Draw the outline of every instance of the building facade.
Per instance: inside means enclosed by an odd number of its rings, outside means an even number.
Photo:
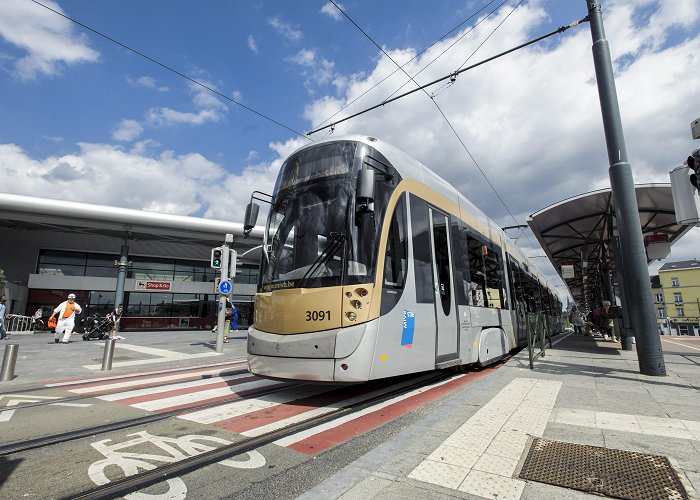
[[[70,292],[75,294],[84,311],[78,320],[83,320],[96,313],[102,315],[113,310],[117,301],[125,305],[121,330],[147,330],[210,329],[215,325],[219,298],[215,286],[219,271],[210,267],[211,248],[222,245],[228,233],[234,236],[232,246],[241,256],[231,296],[239,311],[239,327],[244,328],[252,323],[254,298],[256,292],[262,229],[256,228],[250,238],[243,238],[243,224],[229,222],[14,195],[0,193],[0,268],[5,272],[0,288],[8,296],[7,313],[31,315],[40,309],[45,320]],[[120,259],[123,263],[122,290],[119,285]]]
[[[700,261],[695,260],[666,263],[659,270],[659,278],[663,293],[663,308],[658,308],[664,311],[664,317],[660,318],[664,324],[663,332],[673,335],[683,335],[700,336]]]

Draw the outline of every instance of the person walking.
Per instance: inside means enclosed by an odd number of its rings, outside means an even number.
[[[6,303],[7,298],[5,295],[1,295],[0,298],[0,340],[6,340],[8,337],[7,331],[4,323],[6,310],[5,301]]]
[[[239,319],[238,310],[235,304],[231,304],[232,311],[230,323],[230,331],[233,335],[237,332],[238,328],[238,321]]]
[[[574,334],[583,334],[583,328],[584,324],[582,316],[580,311],[576,305],[574,305],[571,310],[569,319],[574,329]]]
[[[73,331],[75,324],[75,316],[81,312],[82,308],[75,301],[76,296],[72,293],[70,293],[65,301],[60,304],[55,308],[51,317],[58,316],[57,326],[56,326],[54,342],[59,343],[61,334],[63,334],[62,343],[66,344],[69,343],[70,336]]]

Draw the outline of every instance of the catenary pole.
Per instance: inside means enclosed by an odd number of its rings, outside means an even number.
[[[655,313],[639,216],[634,183],[631,166],[628,162],[617,97],[609,48],[604,31],[600,2],[596,0],[586,0],[591,28],[592,38],[592,49],[608,155],[610,164],[609,173],[624,268],[625,278],[628,284],[629,304],[624,304],[635,317],[638,363],[642,374],[656,376],[666,376],[666,371],[660,339],[656,328]]]

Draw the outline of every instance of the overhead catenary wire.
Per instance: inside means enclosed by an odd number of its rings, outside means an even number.
[[[398,68],[367,89],[355,98],[347,103],[329,117],[319,123],[314,128],[319,127],[324,124],[381,85],[385,81],[401,70]],[[497,0],[491,0],[463,21],[432,43],[426,47],[405,63],[403,65],[404,67],[416,59],[435,45],[444,39]],[[415,77],[428,67],[482,22],[486,19],[505,3],[510,0],[504,0],[500,5],[477,22],[473,27],[468,30],[454,42],[418,72]],[[407,84],[404,84],[389,96],[393,95]]]
[[[32,2],[66,19],[99,36],[104,38],[153,63],[218,96],[258,116],[283,128],[297,135],[313,142],[315,141],[304,134],[248,106],[185,74],[172,67],[157,60],[107,35],[36,0],[31,0]]]
[[[563,32],[584,22],[588,22],[588,16],[568,25],[560,27],[553,31],[524,43],[457,71],[451,73],[419,87],[392,98],[336,121],[328,125],[316,128],[308,132],[307,135],[311,135],[327,128],[333,127],[339,124],[395,101],[443,81],[487,63],[552,36]]]

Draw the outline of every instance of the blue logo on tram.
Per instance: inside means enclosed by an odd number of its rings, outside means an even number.
[[[413,312],[404,309],[403,314],[403,325],[402,332],[401,345],[406,347],[411,348],[413,343],[414,332],[415,316]]]

